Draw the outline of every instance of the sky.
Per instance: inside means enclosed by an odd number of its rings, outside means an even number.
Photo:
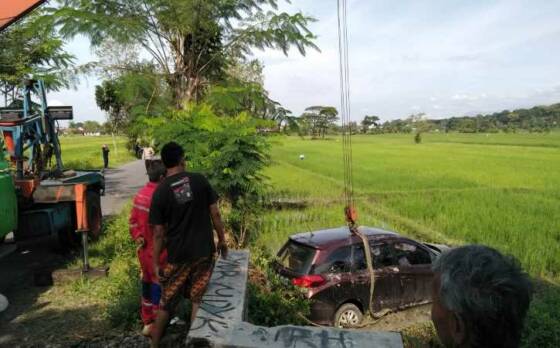
[[[414,113],[422,112],[433,118],[478,114],[560,102],[560,19],[560,1],[504,1],[402,0],[396,1],[348,0],[348,13],[351,119],[359,121],[366,115],[378,115],[383,120],[402,118]],[[297,115],[310,105],[340,105],[336,0],[292,0],[291,4],[282,3],[280,9],[287,12],[300,11],[318,20],[309,27],[316,36],[320,52],[309,50],[305,57],[293,50],[286,56],[278,50],[254,51],[254,57],[264,62],[265,85],[272,98]],[[95,77],[90,77],[75,89],[49,94],[50,103],[74,105],[75,119],[82,121],[87,119],[104,120],[104,113],[95,106],[94,87],[100,81]],[[95,59],[90,50],[88,40],[80,36],[68,44],[67,49],[78,57],[79,64]]]

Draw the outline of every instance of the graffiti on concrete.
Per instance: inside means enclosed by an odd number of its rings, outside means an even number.
[[[197,316],[197,320],[193,324],[191,331],[209,328],[212,332],[216,333],[221,329],[225,329],[229,328],[228,321],[232,319],[225,317],[225,314],[235,310],[236,306],[232,302],[238,290],[232,286],[227,284],[229,278],[233,278],[238,277],[241,273],[242,262],[247,258],[244,255],[238,256],[231,255],[229,259],[219,259],[215,265],[211,282],[208,289],[204,295],[200,306],[200,310]]]
[[[283,327],[278,330],[274,338],[274,342],[280,342],[287,348],[305,347],[314,348],[350,348],[354,347],[354,341],[348,336],[346,332],[334,332],[326,330],[322,330],[318,332],[307,329],[303,327]]]

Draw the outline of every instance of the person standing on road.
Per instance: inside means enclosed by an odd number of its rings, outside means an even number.
[[[108,168],[109,160],[109,152],[110,152],[109,148],[107,144],[104,144],[102,147],[102,153],[104,165],[103,169],[107,169]]]
[[[149,336],[152,323],[154,322],[158,310],[161,293],[161,289],[155,278],[153,266],[153,238],[152,227],[149,223],[149,211],[151,204],[153,194],[159,184],[165,178],[166,170],[161,161],[154,161],[148,171],[149,181],[144,187],[140,189],[134,198],[131,212],[129,222],[130,233],[137,246],[137,252],[141,270],[142,284],[141,309],[141,316],[144,326],[142,331],[142,335]],[[164,266],[166,262],[167,254],[165,250],[160,253],[158,260],[160,266]]]
[[[145,162],[146,171],[148,172],[151,162],[154,158],[155,151],[154,150],[151,146],[143,147],[142,158]]]
[[[150,222],[154,229],[154,270],[162,287],[162,294],[158,314],[151,333],[152,347],[158,347],[170,317],[182,297],[190,299],[192,305],[191,322],[195,319],[197,311],[213,270],[216,248],[214,241],[213,227],[218,234],[218,250],[223,258],[227,257],[228,249],[226,244],[224,227],[217,204],[218,197],[206,178],[200,174],[185,171],[186,166],[183,147],[174,142],[165,144],[161,151],[161,158],[167,170],[167,177],[158,187],[154,193],[150,210]],[[168,254],[168,263],[162,270],[155,262],[163,249],[164,239]]]

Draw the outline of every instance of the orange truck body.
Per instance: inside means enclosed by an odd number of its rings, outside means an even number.
[[[26,15],[34,9],[46,1],[47,0],[4,0],[0,2],[0,32],[12,24]]]

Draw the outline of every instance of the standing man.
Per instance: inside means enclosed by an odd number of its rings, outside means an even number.
[[[161,149],[161,158],[167,170],[167,177],[158,187],[154,194],[150,210],[150,222],[154,229],[154,271],[159,278],[162,289],[162,295],[156,321],[151,333],[153,347],[157,347],[168,323],[170,315],[182,297],[189,298],[192,304],[191,323],[194,319],[213,270],[215,251],[213,228],[217,231],[218,239],[218,250],[225,259],[228,251],[226,244],[224,227],[217,204],[218,197],[206,178],[202,175],[185,171],[186,167],[183,148],[175,142],[169,142]],[[163,249],[164,239],[168,254],[168,265],[161,270],[155,262]]]
[[[109,148],[107,144],[104,144],[102,147],[102,152],[104,164],[104,169],[106,169],[108,168],[109,158],[109,152],[110,152]]]
[[[141,316],[144,326],[142,331],[142,335],[149,336],[151,325],[155,320],[159,304],[161,293],[161,289],[154,274],[153,263],[153,238],[152,227],[149,223],[149,211],[151,204],[153,194],[160,182],[165,178],[166,170],[161,161],[154,161],[148,171],[149,181],[134,197],[133,204],[129,221],[130,231],[132,238],[137,244],[137,252],[141,270],[142,282]],[[165,266],[167,254],[163,250],[158,257],[160,266]]]
[[[153,160],[155,152],[151,146],[143,147],[142,158],[145,162],[146,171],[148,171],[150,165],[152,160]]]

